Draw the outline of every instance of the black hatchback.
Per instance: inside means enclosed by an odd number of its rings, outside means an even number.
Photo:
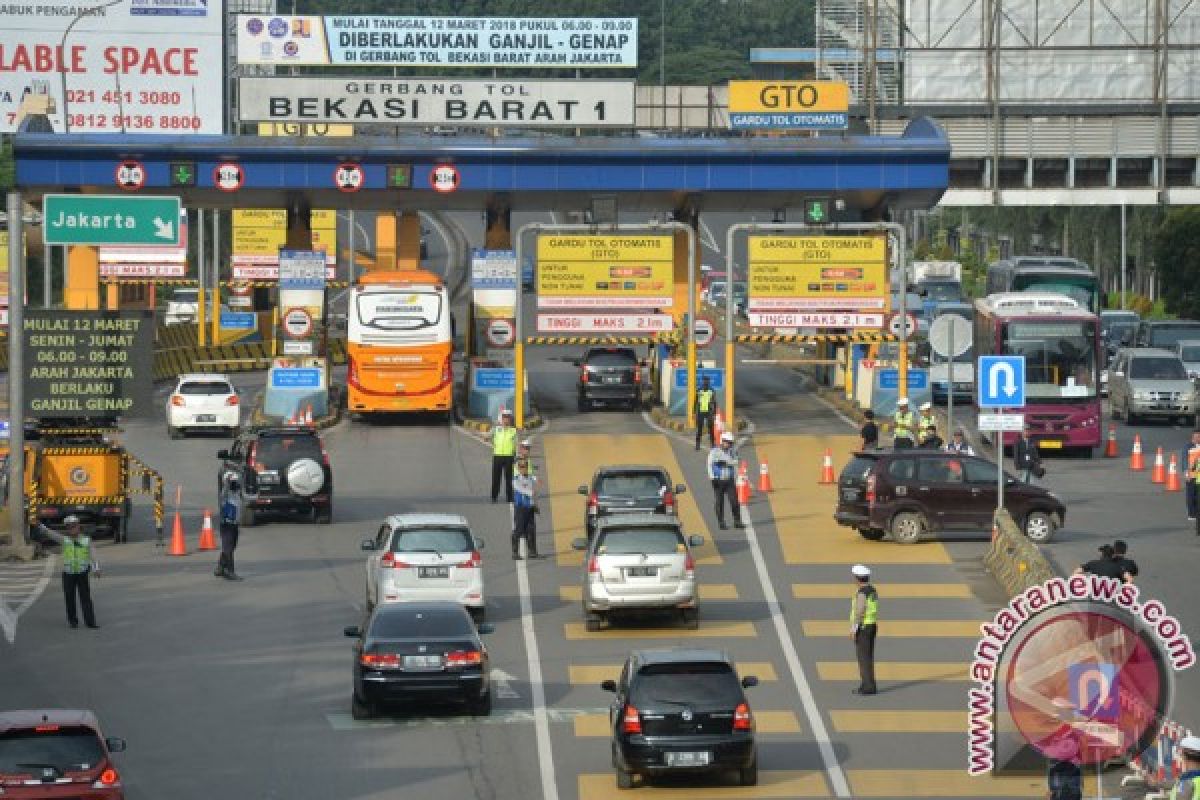
[[[472,715],[489,715],[492,707],[488,653],[479,636],[494,630],[489,624],[476,625],[464,607],[454,602],[428,602],[424,603],[389,603],[378,605],[364,626],[346,626],[344,635],[355,638],[351,711],[353,719],[369,719],[376,715],[381,706],[406,702],[448,701],[463,703]]]
[[[622,347],[595,347],[589,349],[575,363],[580,369],[578,383],[578,411],[586,411],[596,404],[611,404],[624,405],[632,410],[640,407],[642,389],[641,362],[633,349]]]
[[[613,465],[599,468],[594,474],[590,485],[580,485],[577,493],[586,496],[585,517],[585,526],[588,539],[594,535],[597,520],[611,514],[634,513],[660,513],[676,515],[676,496],[687,491],[684,484],[672,485],[670,474],[662,467],[646,465]]]
[[[627,658],[618,681],[604,680],[601,688],[616,693],[608,714],[613,736],[612,757],[618,789],[632,788],[635,775],[648,776],[695,772],[732,772],[742,786],[756,785],[758,778],[754,719],[742,689],[758,685],[757,677],[747,676],[739,681],[733,661],[724,651],[703,649],[634,650]]]

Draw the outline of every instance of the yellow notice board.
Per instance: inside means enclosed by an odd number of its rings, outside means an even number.
[[[233,223],[232,252],[236,261],[248,257],[268,260],[273,263],[277,261],[279,249],[286,244],[286,211],[281,209],[239,209],[233,211]],[[332,210],[312,210],[311,217],[314,249],[324,249],[330,264],[336,259],[336,212]]]
[[[847,83],[834,81],[735,81],[728,81],[728,112],[733,113],[839,112],[847,112],[849,105],[849,89]]]
[[[749,236],[748,241],[748,289],[750,310],[871,310],[886,311],[889,301],[887,241],[885,236]]]
[[[673,305],[674,281],[674,237],[668,235],[542,235],[537,242],[537,276],[538,306],[544,308],[626,307],[667,309]]]

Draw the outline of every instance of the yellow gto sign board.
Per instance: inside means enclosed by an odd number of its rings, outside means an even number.
[[[273,279],[277,274],[279,249],[285,246],[287,235],[286,225],[287,219],[286,211],[281,209],[240,209],[233,211],[232,262],[234,277],[242,279]],[[332,210],[312,210],[311,217],[313,250],[325,249],[327,265],[336,265],[336,212]]]
[[[542,308],[594,308],[598,307],[667,309],[673,305],[674,281],[674,241],[671,235],[542,235],[537,242],[537,278],[538,306]]]
[[[749,309],[758,311],[791,310],[851,311],[864,310],[886,311],[889,303],[887,240],[882,236],[764,236],[748,237],[748,281]]]
[[[728,107],[730,126],[736,129],[843,129],[848,126],[849,90],[847,83],[832,81],[729,81]]]

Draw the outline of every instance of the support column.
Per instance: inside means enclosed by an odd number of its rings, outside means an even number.
[[[24,441],[24,382],[18,378],[24,374],[23,356],[24,296],[25,279],[24,206],[20,192],[13,191],[8,194],[7,201],[9,240],[8,262],[10,327],[8,339],[9,377],[8,384],[9,416],[12,421],[9,434],[10,456],[8,462],[8,528],[13,551],[20,551],[25,558],[29,558],[28,539],[28,526],[24,502],[25,476]]]
[[[397,265],[397,219],[393,214],[382,212],[376,215],[375,260],[371,270],[394,271]]]
[[[485,248],[491,250],[507,250],[512,249],[511,219],[511,210],[507,204],[493,201],[487,206],[486,215]],[[520,265],[518,265],[518,277],[520,273]]]
[[[100,309],[98,254],[97,248],[89,246],[73,246],[68,249],[66,272],[66,285],[64,289],[64,308],[71,310],[96,310]]]
[[[672,315],[675,321],[675,329],[680,333],[686,360],[687,384],[685,400],[686,418],[688,427],[695,425],[695,412],[693,400],[697,389],[697,354],[693,336],[689,335],[689,330],[694,330],[696,310],[699,306],[697,279],[690,269],[693,263],[697,271],[702,258],[699,231],[699,213],[688,197],[674,211],[675,219],[691,228],[693,232],[694,252],[688,253],[689,238],[686,232],[676,229],[673,234],[674,282]],[[731,362],[727,354],[726,372],[726,386],[732,386]],[[732,275],[728,289],[732,293]],[[687,324],[683,324],[686,316]]]
[[[421,227],[418,213],[414,211],[404,211],[397,216],[396,220],[395,268],[401,270],[416,270],[421,268]]]

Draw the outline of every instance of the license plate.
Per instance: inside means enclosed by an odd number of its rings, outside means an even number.
[[[631,567],[626,570],[628,577],[653,577],[657,576],[658,567]]]
[[[440,670],[442,667],[442,657],[439,655],[412,655],[403,657],[403,666],[405,670],[418,671],[425,671]]]
[[[669,767],[695,767],[708,766],[711,759],[711,753],[707,751],[701,751],[697,752],[667,752],[665,755],[666,765]]]
[[[1062,449],[1063,445],[1063,442],[1059,440],[1041,440],[1037,443],[1041,448],[1048,449]]]
[[[617,375],[604,376],[604,383],[609,384],[619,384],[621,381],[621,377]]]
[[[418,568],[418,578],[449,578],[449,566],[422,566]]]
[[[195,420],[198,423],[214,423],[216,420],[216,415],[208,414],[201,415],[196,415]]]
[[[279,475],[277,471],[265,471],[258,473],[258,483],[269,483],[273,484],[279,482]]]

